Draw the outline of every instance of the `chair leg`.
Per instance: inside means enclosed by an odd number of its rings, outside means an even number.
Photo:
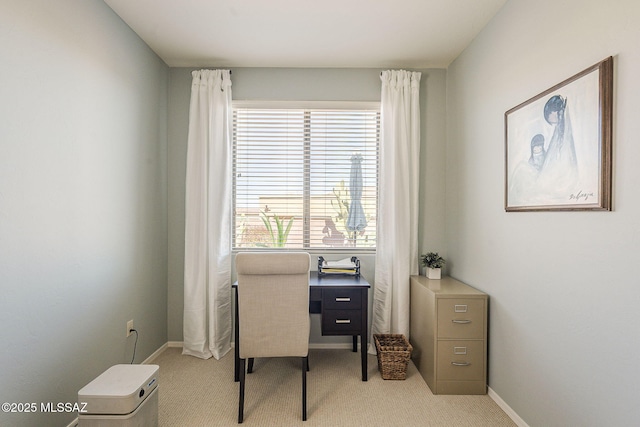
[[[239,397],[238,418],[238,423],[242,423],[243,421],[244,400],[245,390],[245,359],[239,359],[240,364],[239,368],[239,379],[240,383],[239,392]]]
[[[309,356],[308,358],[308,356],[306,357],[307,361],[307,372],[311,371],[310,370]]]
[[[248,373],[252,373],[253,371],[254,362],[254,358],[249,358],[248,360],[248,364],[247,371]]]
[[[303,357],[302,360],[302,417],[303,421],[307,421],[307,380],[306,376],[308,368],[308,357]]]

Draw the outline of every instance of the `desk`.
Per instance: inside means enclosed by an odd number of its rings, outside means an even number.
[[[317,272],[313,271],[310,274],[309,313],[321,314],[321,331],[323,336],[343,336],[347,335],[353,337],[353,351],[357,353],[357,337],[360,336],[361,348],[362,381],[367,381],[367,347],[368,325],[368,292],[370,285],[362,276],[330,275],[318,276]],[[232,285],[235,292],[235,322],[234,332],[235,346],[234,375],[235,381],[239,381],[239,344],[237,282]]]

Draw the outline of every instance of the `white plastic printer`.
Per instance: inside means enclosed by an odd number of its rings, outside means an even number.
[[[78,393],[78,402],[83,411],[79,413],[78,419],[80,427],[123,427],[158,426],[158,379],[159,365],[134,365],[122,364],[113,366],[84,387]]]

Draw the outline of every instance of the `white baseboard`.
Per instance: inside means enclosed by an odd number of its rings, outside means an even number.
[[[488,388],[488,394],[496,403],[514,422],[519,427],[529,427],[527,423],[501,398],[498,394],[489,387]]]
[[[309,346],[310,349],[351,349],[353,348],[353,344],[351,343],[310,343]],[[357,346],[358,352],[360,348],[360,346],[359,342]]]
[[[169,343],[165,343],[153,353],[146,359],[142,362],[140,363],[143,364],[149,364],[159,356],[169,345]]]
[[[310,343],[309,346],[310,349],[352,349],[352,343]],[[171,341],[164,345],[170,348],[180,348],[183,346],[183,342],[177,341]],[[233,348],[235,347],[235,343],[231,341],[231,347]],[[158,353],[162,351],[160,350],[164,350],[164,347],[155,352]],[[358,352],[360,348],[360,344],[358,342]]]

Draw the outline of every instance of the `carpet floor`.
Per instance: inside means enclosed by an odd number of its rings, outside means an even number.
[[[459,426],[482,427],[516,426],[513,422],[489,396],[463,396],[433,395],[413,363],[409,363],[406,380],[383,380],[378,372],[376,356],[369,354],[368,365],[369,381],[361,381],[360,354],[338,349],[310,349],[310,369],[308,373],[308,418],[306,422],[301,421],[301,365],[299,359],[280,358],[256,360],[253,374],[247,374],[244,417],[244,426],[303,426],[307,427],[324,426],[330,427],[353,426],[441,426],[452,427]],[[233,380],[233,351],[218,360],[213,359],[205,360],[181,355],[181,348],[168,348],[152,362],[160,366],[159,381],[159,423],[160,427],[219,426],[237,426],[239,384]]]

